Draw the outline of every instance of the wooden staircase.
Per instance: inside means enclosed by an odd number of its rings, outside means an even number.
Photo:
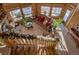
[[[20,39],[14,38],[16,39],[9,39],[7,40],[7,44],[10,48],[11,46],[11,55],[50,55],[57,54],[55,50],[55,47],[57,43],[57,41],[51,41],[47,40],[49,41],[44,40],[34,39]]]

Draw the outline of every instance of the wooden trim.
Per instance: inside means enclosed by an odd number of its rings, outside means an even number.
[[[22,9],[22,5],[20,3],[19,5],[22,16],[22,18],[25,18],[25,16]]]

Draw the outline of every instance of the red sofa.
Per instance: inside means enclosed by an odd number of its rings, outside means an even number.
[[[46,28],[47,29],[50,25],[51,27],[51,23],[52,23],[50,18],[46,17],[48,16],[41,15],[39,15],[35,17],[36,22],[44,28]],[[44,25],[45,20],[46,22]]]

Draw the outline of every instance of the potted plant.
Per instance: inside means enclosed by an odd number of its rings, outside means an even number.
[[[53,19],[52,26],[52,28],[55,35],[56,33],[56,29],[59,25],[60,26],[61,23],[63,23],[63,19],[59,18],[60,19]]]
[[[26,26],[26,25],[28,22],[32,22],[32,19],[28,17],[26,18],[22,18],[19,22],[21,25]]]

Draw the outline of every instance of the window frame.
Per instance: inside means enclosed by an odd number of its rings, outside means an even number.
[[[52,7],[51,14],[51,16],[57,17],[60,16],[63,8],[61,7]],[[59,9],[60,12],[59,13],[57,9]],[[58,14],[58,15],[57,16],[57,14]]]
[[[24,8],[22,8],[22,10],[25,17],[29,17],[32,16],[32,6],[24,7]],[[24,11],[25,9],[30,8],[31,10],[30,10],[31,12],[29,12],[29,14],[28,13],[25,13],[26,11]],[[29,11],[29,10],[28,10]],[[27,15],[26,14],[27,14]]]
[[[72,12],[70,9],[67,9],[63,18],[64,22],[67,22],[72,13]],[[68,15],[67,13],[69,13]],[[67,18],[65,19],[65,17]],[[69,11],[69,12],[68,11]]]
[[[17,9],[12,10],[9,12],[11,16],[14,20],[15,21],[22,19],[22,15],[20,9],[19,8]],[[19,17],[15,16],[16,13],[18,13],[19,11],[20,15]],[[17,12],[14,11],[19,10]]]
[[[48,6],[41,6],[41,14],[48,16],[50,15],[50,8],[52,7]],[[47,14],[44,13],[45,11],[46,13]],[[46,10],[47,9],[49,10]]]

